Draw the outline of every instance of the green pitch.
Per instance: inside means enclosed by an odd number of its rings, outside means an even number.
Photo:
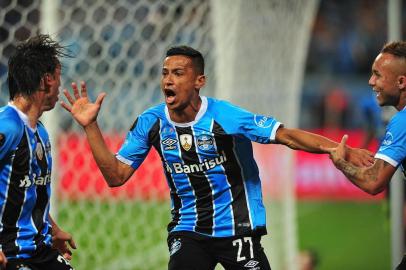
[[[77,202],[63,202],[58,205],[58,222],[61,227],[74,235],[78,248],[75,252],[72,263],[76,269],[88,270],[92,269],[149,270],[155,270],[166,269],[168,254],[166,244],[166,225],[170,218],[169,202],[147,202],[141,201],[119,202],[99,202],[81,201]],[[298,202],[298,221],[299,243],[300,249],[313,249],[318,253],[320,262],[317,270],[362,269],[375,270],[390,269],[389,223],[383,202],[366,203],[342,202]]]
[[[313,249],[318,253],[319,259],[319,265],[316,270],[325,270],[359,269],[378,270],[390,269],[390,224],[388,218],[389,212],[385,201],[371,203],[337,202],[302,202],[298,204],[298,219],[299,245],[300,249]]]

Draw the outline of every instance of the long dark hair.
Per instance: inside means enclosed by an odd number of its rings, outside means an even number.
[[[18,45],[14,53],[10,58],[8,62],[8,86],[11,101],[18,95],[29,96],[40,88],[41,80],[46,73],[54,74],[55,70],[60,64],[58,57],[72,57],[68,49],[57,42],[51,39],[49,35],[39,35],[30,38]]]

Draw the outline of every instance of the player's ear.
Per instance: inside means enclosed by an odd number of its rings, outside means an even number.
[[[402,90],[406,89],[406,75],[402,75],[398,77],[398,83],[397,81],[399,89],[404,89]]]
[[[54,79],[54,75],[53,77],[50,73],[45,73],[41,79],[40,84],[40,91],[44,91],[48,93]]]
[[[195,82],[195,89],[200,89],[205,86],[206,80],[206,76],[204,75],[198,75]]]
[[[46,78],[45,80],[46,75],[45,75],[41,78],[39,86],[39,91],[46,91],[46,84],[45,82]]]

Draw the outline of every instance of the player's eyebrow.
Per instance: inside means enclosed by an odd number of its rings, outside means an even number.
[[[183,71],[187,68],[181,67],[177,67],[170,69],[172,68],[163,67],[162,70],[165,71],[177,72],[178,71]]]

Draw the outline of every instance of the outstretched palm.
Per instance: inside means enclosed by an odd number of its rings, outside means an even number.
[[[63,90],[64,94],[70,105],[62,101],[61,103],[62,107],[72,114],[73,118],[82,126],[85,127],[92,123],[96,121],[101,105],[106,94],[102,93],[99,95],[94,103],[91,102],[88,97],[85,83],[81,81],[81,89],[80,94],[76,83],[72,83],[73,97],[71,95],[66,89]]]

